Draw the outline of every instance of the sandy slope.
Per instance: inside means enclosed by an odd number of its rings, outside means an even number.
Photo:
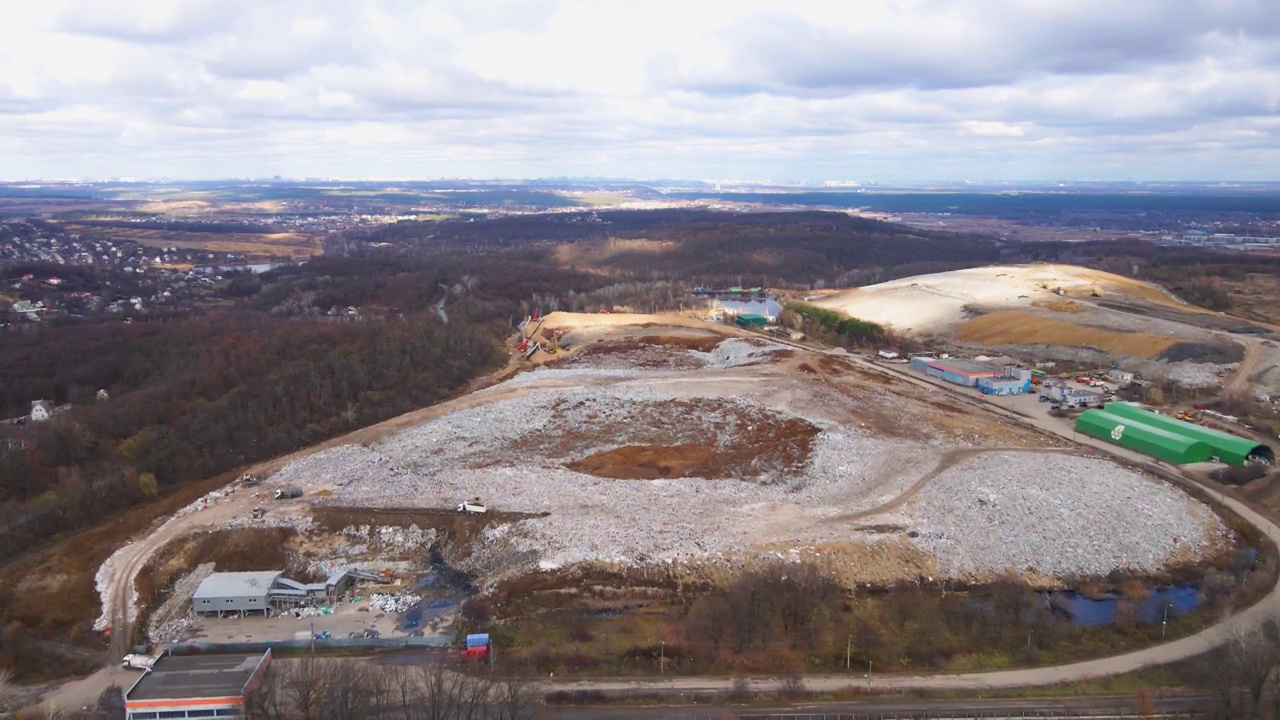
[[[816,305],[841,311],[858,318],[888,325],[900,330],[931,334],[949,331],[965,319],[967,305],[987,310],[1031,308],[1033,303],[1056,300],[1059,287],[1066,296],[1089,298],[1096,292],[1102,297],[1123,296],[1194,311],[1193,307],[1182,303],[1157,287],[1112,274],[1071,265],[1034,264],[983,267],[912,277],[836,293],[815,301]]]

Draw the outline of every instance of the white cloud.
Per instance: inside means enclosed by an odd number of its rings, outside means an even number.
[[[684,177],[721,176],[787,178],[1022,177],[1271,178],[1280,162],[1280,17],[1270,0],[1125,0],[993,0],[989,2],[765,0],[433,0],[318,0],[302,6],[287,0],[60,0],[0,4],[0,25],[9,31],[0,47],[0,136],[6,159],[0,177],[150,175],[185,177],[284,174],[404,177],[591,174]]]

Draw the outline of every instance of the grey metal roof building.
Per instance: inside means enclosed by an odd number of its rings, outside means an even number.
[[[125,692],[125,705],[128,720],[158,720],[162,718],[205,718],[244,717],[245,697],[258,686],[273,658],[269,649],[261,655],[231,655],[163,656]]]
[[[193,609],[196,613],[251,612],[267,612],[272,591],[278,587],[283,571],[261,571],[257,572],[236,572],[214,573],[201,582],[193,597]]]
[[[284,571],[236,572],[214,573],[201,582],[193,597],[192,608],[197,614],[234,613],[241,615],[260,612],[267,615],[270,609],[280,610],[317,601],[335,601],[350,591],[358,579],[378,579],[365,573],[341,570],[333,573],[324,583],[301,583],[282,576]]]

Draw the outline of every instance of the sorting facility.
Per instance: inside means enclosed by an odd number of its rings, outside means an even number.
[[[245,718],[245,698],[259,686],[272,660],[270,649],[259,655],[231,655],[163,656],[125,692],[126,720],[159,720],[163,718]]]
[[[333,602],[348,593],[359,579],[377,580],[373,577],[347,571],[334,572],[324,583],[301,583],[282,576],[284,571],[260,571],[256,572],[230,572],[214,573],[201,582],[193,596],[192,609],[198,615],[233,613],[240,616],[260,613],[267,616],[271,610],[280,610],[319,601]]]
[[[1248,439],[1166,416],[1130,403],[1109,403],[1101,410],[1088,410],[1077,418],[1075,428],[1077,432],[1141,452],[1174,464],[1184,464],[1214,460],[1231,465],[1242,465],[1248,462],[1274,463],[1274,453],[1271,448]]]

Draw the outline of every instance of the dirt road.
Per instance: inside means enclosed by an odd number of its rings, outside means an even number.
[[[1248,392],[1251,379],[1259,370],[1265,359],[1267,354],[1259,339],[1236,336],[1236,340],[1245,345],[1245,353],[1234,375],[1229,379],[1224,388],[1229,393]]]
[[[972,689],[1047,685],[1121,674],[1192,657],[1227,642],[1234,633],[1256,630],[1271,614],[1280,613],[1280,584],[1258,604],[1213,627],[1174,642],[1123,655],[1048,668],[956,675],[902,676],[872,677],[871,682],[874,688]],[[148,536],[122,547],[108,560],[103,601],[108,610],[113,631],[113,657],[123,655],[129,643],[135,578],[158,549],[177,537],[248,512],[256,500],[245,494],[203,511],[171,518]],[[1001,415],[1142,465],[1152,465],[1150,458],[1093,439],[1073,437],[1069,425],[1046,418],[1030,418],[904,371],[842,353],[830,352],[861,369],[951,394],[966,405]],[[251,468],[258,475],[270,474],[293,459],[344,443],[372,441],[398,430],[458,409],[526,394],[541,386],[527,385],[498,391],[473,394],[412,413]],[[611,681],[587,683],[564,683],[565,688],[612,690],[647,688],[690,689],[731,689],[731,678],[682,678],[659,682]],[[109,683],[121,681],[119,669],[108,668],[92,676],[63,686],[48,698],[62,708],[77,708],[83,698],[95,698]],[[1222,503],[1272,538],[1280,533],[1280,528],[1232,497],[1222,497]],[[829,691],[868,681],[843,675],[812,677],[805,681],[812,690]],[[812,348],[784,341],[778,343],[813,352]],[[1163,470],[1179,473],[1186,483],[1200,485],[1171,467]],[[918,486],[892,502],[904,502]],[[681,378],[681,382],[698,382],[698,378]],[[496,377],[510,377],[509,368]],[[1256,363],[1264,354],[1259,347]],[[948,465],[945,457],[938,469]]]

